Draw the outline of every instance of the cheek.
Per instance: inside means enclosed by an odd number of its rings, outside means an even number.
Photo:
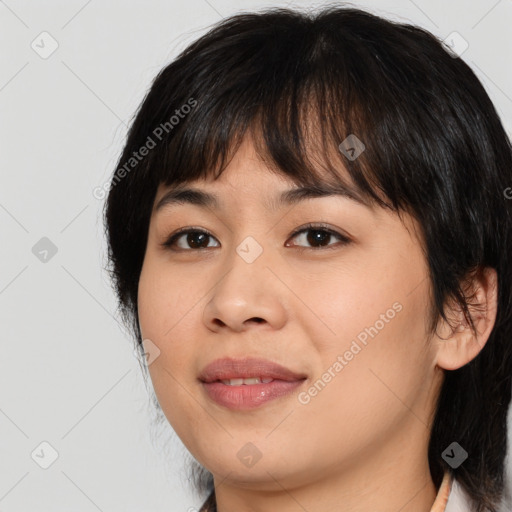
[[[317,351],[322,354],[342,353],[350,349],[351,341],[357,339],[363,348],[374,336],[381,338],[381,333],[389,332],[391,324],[396,324],[400,316],[404,316],[404,302],[400,292],[392,293],[388,290],[400,290],[396,283],[391,279],[384,281],[383,277],[378,278],[377,272],[371,272],[368,268],[364,272],[359,266],[353,268],[331,269],[328,275],[317,275],[314,282],[310,279],[302,281],[299,288],[297,279],[294,291],[303,300],[297,312],[297,321],[302,323],[303,329],[308,332],[309,338],[315,343]]]
[[[149,367],[150,372],[157,392],[160,385],[170,389],[177,386],[186,379],[190,380],[190,369],[194,368],[195,358],[198,348],[193,344],[197,341],[198,317],[201,305],[200,298],[200,292],[195,295],[189,279],[186,289],[178,280],[169,278],[168,274],[154,266],[149,265],[143,269],[139,283],[138,302],[139,322],[143,339],[148,339],[156,345],[160,352],[158,358]],[[175,389],[171,394],[176,396]],[[178,381],[172,378],[176,377]]]
[[[316,336],[311,338],[319,340],[318,350],[322,352],[349,350],[353,340],[357,340],[363,350],[371,344],[375,352],[385,360],[392,354],[394,359],[409,358],[412,352],[423,346],[425,334],[429,288],[429,281],[425,277],[427,270],[417,246],[404,244],[408,258],[397,257],[396,253],[378,246],[372,247],[366,258],[359,258],[344,263],[342,268],[329,267],[329,273],[318,275],[315,283],[308,282],[303,284],[300,296],[306,298],[316,316],[316,321],[310,313],[309,326],[316,331]]]
[[[139,287],[139,321],[143,339],[148,339],[156,346],[157,356],[148,367],[149,374],[156,397],[165,417],[180,439],[188,445],[192,444],[203,433],[195,429],[197,412],[190,393],[196,393],[189,369],[194,367],[194,354],[197,350],[190,341],[191,334],[188,330],[186,312],[191,306],[185,307],[184,301],[179,299],[172,288],[163,286],[162,280],[151,280],[147,274],[141,280]],[[183,337],[188,334],[188,339]]]
[[[150,256],[145,260],[140,276],[138,290],[138,316],[142,334],[144,338],[149,338],[164,344],[171,342],[179,331],[183,331],[192,326],[191,318],[198,314],[194,306],[199,307],[199,302],[201,298],[201,289],[194,285],[189,275],[185,278],[176,272],[172,272],[163,264]]]
[[[319,395],[316,405],[318,415],[324,415],[326,424],[339,425],[350,416],[352,424],[361,426],[361,430],[347,428],[343,433],[354,437],[354,441],[362,435],[381,432],[387,432],[410,414],[411,408],[418,408],[417,415],[426,422],[421,411],[427,398],[424,384],[428,379],[430,364],[428,352],[424,352],[423,322],[414,302],[385,304],[373,310],[373,314],[347,315],[345,324],[336,324],[341,335],[340,342],[324,350],[324,373],[320,376],[321,380],[329,380],[328,369],[336,375]],[[331,407],[334,402],[338,407]]]
[[[335,416],[340,422],[347,411],[353,411],[360,415],[358,424],[362,425],[375,414],[386,416],[400,413],[404,408],[401,400],[410,405],[421,392],[421,387],[428,375],[430,361],[428,351],[424,352],[425,342],[425,326],[428,285],[427,279],[411,293],[411,287],[421,281],[422,275],[418,268],[413,268],[408,272],[390,266],[384,274],[382,267],[375,273],[369,266],[367,272],[357,272],[333,273],[336,277],[330,280],[324,279],[322,287],[310,287],[309,293],[304,287],[304,295],[318,316],[308,315],[309,320],[303,326],[321,359],[321,364],[317,369],[318,389],[311,389],[311,402],[319,415]],[[333,408],[332,403],[337,403],[340,407]]]
[[[198,316],[201,305],[201,289],[194,293],[194,288],[191,284],[190,276],[186,278],[187,285],[183,276],[180,278],[149,258],[144,263],[139,281],[138,294],[138,317],[143,339],[149,339],[158,349],[158,355],[148,368],[157,397],[168,419],[174,427],[177,423],[188,424],[193,418],[187,418],[187,412],[194,409],[187,406],[191,400],[189,392],[196,383],[194,370],[198,349],[194,344],[198,337],[194,334],[198,328]]]
[[[425,406],[426,395],[425,386],[428,368],[421,351],[423,339],[411,339],[407,327],[410,322],[404,307],[378,334],[368,335],[366,345],[350,335],[322,352],[322,368],[300,399],[301,404],[295,419],[301,420],[297,427],[305,431],[317,431],[322,440],[321,445],[315,448],[317,456],[323,449],[326,460],[339,460],[343,457],[356,456],[359,449],[373,449],[384,444],[407,423],[428,422]],[[358,332],[358,325],[345,328],[354,332]],[[339,325],[340,332],[346,327]],[[333,452],[327,453],[326,446]]]
[[[162,317],[159,310],[164,308],[162,303],[167,299],[162,293],[154,266],[146,257],[141,272],[138,285],[138,316],[142,337],[151,339],[159,337],[158,335],[162,330],[163,326],[161,325]]]

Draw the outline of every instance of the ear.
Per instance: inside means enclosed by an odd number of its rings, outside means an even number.
[[[485,345],[495,324],[497,308],[498,287],[496,270],[490,267],[486,267],[478,270],[474,276],[466,283],[465,290],[470,290],[471,303],[467,305],[477,333],[475,334],[466,320],[460,306],[450,306],[446,312],[449,319],[454,319],[455,325],[454,329],[442,319],[437,329],[435,338],[437,345],[437,366],[447,370],[455,370],[465,365],[476,357]]]

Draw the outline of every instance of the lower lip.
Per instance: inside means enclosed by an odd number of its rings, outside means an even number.
[[[250,385],[241,385],[235,386],[227,385],[219,381],[208,383],[203,382],[203,385],[209,397],[218,404],[233,410],[243,410],[256,408],[270,401],[290,394],[303,384],[304,380],[292,381],[275,380],[268,383],[262,383]]]

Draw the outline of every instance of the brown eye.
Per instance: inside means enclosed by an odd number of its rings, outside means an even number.
[[[162,245],[167,248],[170,248],[174,250],[192,250],[205,249],[209,247],[208,240],[213,238],[210,234],[202,230],[189,230],[182,230],[170,236]]]
[[[304,246],[298,246],[302,249],[309,249],[316,250],[324,248],[329,249],[338,247],[341,245],[345,245],[350,242],[350,239],[343,235],[321,225],[309,225],[295,232],[292,236],[292,238],[296,238],[303,243],[310,244],[310,247]],[[335,238],[342,243],[336,244],[330,243],[334,237]]]

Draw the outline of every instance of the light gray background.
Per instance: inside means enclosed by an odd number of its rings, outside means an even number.
[[[129,340],[115,319],[115,300],[105,272],[105,251],[100,214],[104,202],[93,197],[93,188],[104,185],[113,171],[129,122],[156,73],[190,42],[203,34],[210,25],[236,12],[272,6],[317,6],[323,3],[215,0],[104,2],[98,0],[46,1],[0,0],[0,177],[0,317],[2,337],[0,364],[0,512],[53,511],[191,511],[202,502],[186,486],[183,446],[166,424],[160,429],[161,446],[151,443],[151,419],[148,394]],[[397,20],[414,22],[443,38],[457,30],[470,45],[461,57],[475,70],[496,105],[508,132],[512,135],[512,0],[435,1],[413,0],[355,1],[351,3]],[[40,33],[46,30],[58,44],[57,50],[45,60],[31,48],[32,41],[42,47]],[[42,263],[31,249],[44,236],[57,247],[57,253]],[[59,455],[47,470],[38,464],[51,461],[51,450],[45,440]],[[45,50],[52,48],[46,35]]]

